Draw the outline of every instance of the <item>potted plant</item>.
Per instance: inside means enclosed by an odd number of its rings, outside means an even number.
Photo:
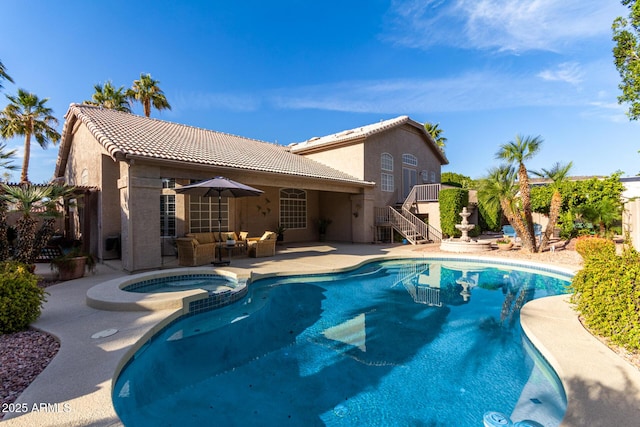
[[[277,242],[282,242],[284,239],[284,233],[286,230],[286,229],[282,224],[278,224],[278,225],[276,229],[277,238]]]
[[[236,242],[234,233],[227,233],[226,240],[226,245],[229,246],[235,246]]]
[[[332,219],[326,219],[322,218],[318,220],[319,241],[325,241],[327,228],[332,223]]]
[[[510,250],[513,246],[513,242],[508,237],[504,237],[502,238],[497,240],[496,243],[498,250]]]
[[[91,272],[95,271],[95,258],[90,254],[85,254],[78,247],[74,247],[69,251],[61,256],[54,258],[51,262],[51,269],[58,272],[58,278],[63,281],[75,279],[83,277],[85,270]]]

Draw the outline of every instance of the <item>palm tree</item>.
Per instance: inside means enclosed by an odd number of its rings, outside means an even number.
[[[524,162],[530,159],[537,154],[543,141],[540,136],[533,137],[516,135],[515,140],[502,145],[496,154],[496,158],[505,160],[513,164],[518,164],[518,178],[521,203],[527,232],[521,236],[524,250],[535,252],[536,246],[536,242],[534,233],[530,197],[530,189],[528,173]]]
[[[113,85],[111,81],[107,81],[104,85],[98,84],[94,85],[95,92],[92,96],[92,100],[83,101],[85,104],[101,106],[102,107],[119,111],[131,113],[131,106],[125,90],[123,86],[116,89]]]
[[[613,224],[617,220],[621,219],[621,206],[619,201],[604,197],[596,202],[588,202],[579,209],[579,212],[583,218],[592,223],[599,225],[599,235],[605,238],[607,228]]]
[[[14,156],[15,156],[16,150],[6,151],[6,144],[2,143],[0,146],[0,169],[5,169],[12,170],[16,168],[11,162]]]
[[[522,216],[519,204],[522,201],[517,197],[518,187],[516,184],[516,171],[514,167],[509,165],[502,165],[502,166],[490,169],[487,177],[481,180],[478,195],[482,204],[486,206],[490,209],[495,209],[499,206],[510,224],[514,227],[518,235],[524,236],[527,228]]]
[[[439,124],[434,124],[427,122],[423,125],[426,131],[433,139],[439,148],[444,149],[447,138],[442,136],[443,130],[439,128]]]
[[[546,248],[559,217],[563,202],[562,195],[560,191],[560,185],[565,182],[569,172],[572,167],[572,161],[564,165],[557,161],[549,170],[545,169],[541,169],[540,171],[531,171],[534,175],[551,180],[552,182],[550,185],[553,190],[548,217],[549,220],[544,233],[542,237],[538,252],[543,252]]]
[[[16,224],[18,235],[14,259],[27,264],[32,264],[54,232],[55,216],[59,215],[58,206],[60,198],[71,197],[74,187],[49,185],[44,187],[25,184],[18,186],[9,186],[3,183],[0,187],[0,204],[5,208],[7,203],[15,206],[21,215]],[[43,207],[45,212],[37,215],[45,217],[39,229],[36,229],[38,220],[34,217],[33,210],[37,207]]]
[[[2,84],[2,80],[6,80],[13,83],[13,81],[11,77],[6,73],[6,70],[2,62],[0,60],[0,89],[4,88],[3,87]]]
[[[17,96],[7,96],[10,102],[0,114],[0,135],[4,138],[11,138],[19,135],[25,137],[24,148],[24,154],[21,178],[21,183],[28,183],[28,171],[30,155],[31,137],[33,136],[41,147],[46,149],[50,141],[55,145],[60,139],[60,134],[55,130],[53,126],[58,124],[57,120],[52,114],[53,110],[45,106],[49,98],[40,99],[34,94],[19,88]]]
[[[163,92],[158,85],[160,82],[151,78],[151,74],[141,74],[139,80],[135,80],[131,89],[127,90],[127,96],[131,99],[137,100],[142,104],[145,116],[149,118],[151,111],[151,105],[158,110],[167,109],[172,109]]]

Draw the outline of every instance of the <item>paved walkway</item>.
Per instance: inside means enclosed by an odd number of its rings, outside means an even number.
[[[151,336],[165,319],[179,314],[179,310],[115,312],[93,309],[85,304],[87,290],[99,283],[125,276],[116,261],[99,265],[96,274],[47,288],[49,296],[41,317],[34,326],[58,337],[62,343],[59,352],[49,365],[14,403],[28,407],[28,414],[15,413],[6,415],[0,426],[117,426],[121,424],[114,410],[111,399],[112,380],[115,373],[132,352],[132,346],[143,337]],[[640,371],[621,359],[583,329],[564,296],[532,300],[522,311],[523,327],[534,343],[550,362],[563,381],[568,397],[568,410],[562,426],[637,426],[640,418]],[[259,274],[272,274],[331,271],[352,266],[372,258],[387,256],[437,257],[443,255],[433,251],[416,251],[413,246],[381,245],[324,244],[315,246],[292,246],[280,249],[275,257],[254,259],[244,258],[233,259],[229,270],[246,273],[247,269]],[[104,337],[91,337],[110,329],[118,330],[115,334]],[[444,254],[452,258],[456,254]]]

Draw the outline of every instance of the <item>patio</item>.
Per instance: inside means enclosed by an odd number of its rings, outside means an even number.
[[[103,425],[121,425],[111,403],[111,381],[136,342],[155,333],[167,319],[180,314],[178,309],[118,312],[97,310],[86,305],[86,292],[98,283],[126,276],[121,270],[117,260],[98,265],[97,274],[46,288],[50,294],[40,319],[33,325],[58,337],[62,343],[59,352],[45,370],[14,403],[47,404],[50,409],[26,414],[7,414],[2,422],[6,426]],[[532,301],[521,312],[523,326],[529,337],[552,365],[563,380],[569,403],[563,426],[585,426],[636,425],[640,402],[640,371],[626,362],[585,331],[564,295]],[[415,257],[436,258],[441,255],[452,259],[451,254],[442,254],[432,245],[420,245],[322,244],[280,246],[275,257],[265,258],[237,257],[226,270],[246,274],[247,269],[260,274],[306,273],[337,270],[350,267],[372,258],[389,257]],[[561,261],[556,264],[563,271],[580,267],[560,252],[546,255]],[[516,252],[505,255],[493,250],[488,257],[473,256],[468,258],[501,259],[517,256]],[[105,337],[95,334],[115,328],[117,333]],[[174,267],[175,258],[166,258],[164,267]],[[540,264],[534,260],[513,260],[521,264]],[[40,264],[38,268],[48,275],[49,265]]]

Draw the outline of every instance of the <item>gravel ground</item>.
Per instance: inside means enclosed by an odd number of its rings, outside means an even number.
[[[13,402],[45,368],[58,351],[60,344],[55,337],[40,331],[32,330],[0,335],[0,407]],[[5,413],[0,411],[0,420]]]
[[[58,351],[60,345],[54,336],[35,330],[30,330],[11,334],[0,335],[0,405],[14,402],[22,392],[45,368]],[[485,254],[493,257],[514,258],[542,262],[569,268],[579,268],[582,264],[582,258],[573,249],[570,245],[565,247],[564,242],[554,242],[557,249],[553,252],[546,252],[538,254],[526,254],[521,252],[519,248],[508,251],[502,251],[494,250]],[[600,339],[622,357],[640,369],[640,352],[634,353],[629,352],[624,349],[611,345],[604,339]],[[439,252],[439,245],[426,245],[421,247],[417,247],[415,251]],[[3,415],[0,411],[0,420]]]

